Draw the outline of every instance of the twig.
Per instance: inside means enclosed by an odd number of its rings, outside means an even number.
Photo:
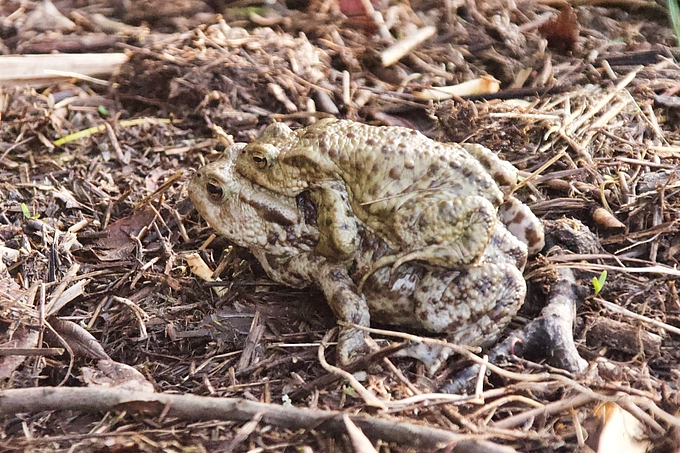
[[[0,390],[0,416],[8,416],[20,413],[54,410],[74,410],[90,412],[105,412],[113,410],[125,410],[133,412],[142,407],[147,413],[158,414],[167,409],[167,416],[189,421],[226,420],[249,422],[258,414],[262,412],[262,423],[294,430],[302,429],[323,431],[338,434],[346,433],[342,411],[325,411],[254,402],[235,398],[218,398],[189,395],[158,394],[142,392],[132,392],[115,389],[91,388],[65,388],[41,387],[37,388]],[[480,448],[492,446],[496,452],[510,453],[516,450],[441,429],[386,419],[380,419],[364,415],[350,415],[350,420],[371,439],[379,439],[410,447],[430,450],[455,445],[459,452],[491,451]]]
[[[104,124],[107,134],[112,145],[116,153],[117,158],[122,164],[126,165],[130,163],[131,157],[129,151],[128,153],[124,153],[117,138],[115,132],[109,122],[105,122]]]
[[[0,348],[0,357],[5,356],[19,355],[24,356],[60,356],[65,352],[65,348],[58,348]]]
[[[352,442],[352,444],[356,453],[378,453],[369,440],[363,433],[351,420],[347,414],[343,414],[343,423],[344,421],[349,436]]]
[[[426,26],[384,50],[381,54],[381,62],[383,67],[387,67],[392,65],[408,54],[411,50],[430,38],[436,32],[436,28],[433,26]]]
[[[613,312],[638,320],[650,323],[652,325],[663,329],[669,332],[674,333],[680,335],[680,328],[675,327],[666,323],[661,322],[657,320],[635,313],[625,308],[599,298],[595,298],[595,301],[601,303],[604,307]]]
[[[359,358],[345,367],[345,371],[352,373],[363,369],[374,363],[376,363],[398,351],[404,349],[405,344],[394,344],[379,351]],[[289,396],[293,399],[304,397],[313,391],[314,389],[323,388],[343,378],[334,374],[328,374],[308,382],[291,392]]]
[[[387,407],[386,403],[380,400],[368,390],[350,373],[334,366],[330,365],[325,358],[325,349],[332,335],[334,335],[336,329],[332,329],[324,336],[318,349],[318,359],[322,367],[327,371],[348,381],[351,386],[363,399],[366,404],[373,407],[377,407],[385,410]]]
[[[28,84],[35,86],[47,85],[62,80],[67,77],[72,77],[72,72],[84,75],[109,74],[116,72],[128,59],[127,55],[120,53],[113,53],[109,54],[95,53],[62,54],[9,56],[5,55],[0,57],[0,86],[10,86]],[[56,75],[56,71],[67,71],[69,76]],[[46,69],[52,70],[53,74],[45,74]]]
[[[348,326],[375,334],[407,339],[417,343],[440,345],[449,348],[454,352],[479,365],[484,365],[491,371],[503,377],[519,381],[532,382],[538,382],[551,379],[551,373],[542,373],[529,375],[505,370],[489,362],[471,352],[471,349],[480,349],[471,347],[454,344],[446,341],[432,338],[422,337],[405,333],[367,327],[356,325],[358,324],[347,323],[339,321],[338,324],[342,326]]]
[[[568,399],[561,400],[550,404],[515,415],[491,424],[495,428],[511,428],[520,425],[529,420],[537,416],[544,416],[546,417],[564,410],[577,407],[588,403],[594,400],[590,395],[580,393]]]

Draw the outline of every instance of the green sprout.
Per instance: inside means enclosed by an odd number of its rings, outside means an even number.
[[[21,203],[21,209],[23,214],[25,218],[33,220],[39,218],[39,214],[33,215],[31,213],[28,207],[25,203]]]
[[[605,284],[607,276],[607,271],[603,270],[599,277],[593,277],[593,284],[595,296],[597,296],[603,288]]]
[[[668,0],[669,15],[672,26],[678,42],[678,46],[680,47],[680,7],[677,0]]]
[[[357,398],[358,396],[354,388],[347,384],[346,383],[343,387],[343,393],[348,396],[353,398]]]
[[[109,116],[109,111],[105,106],[101,105],[100,104],[97,108],[98,112],[101,115],[99,116],[105,117]]]

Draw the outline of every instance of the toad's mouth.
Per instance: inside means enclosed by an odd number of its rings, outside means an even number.
[[[262,196],[253,197],[241,190],[239,197],[242,202],[251,206],[265,221],[278,224],[282,226],[292,226],[300,223],[300,217],[295,210],[295,208],[284,206],[272,197],[259,194]]]
[[[228,177],[229,184],[233,189],[232,195],[236,195],[241,203],[251,206],[263,220],[283,226],[292,226],[301,222],[301,216],[297,208],[297,204],[294,198],[289,197],[276,193],[245,178],[232,171],[229,175],[222,174],[223,179]]]

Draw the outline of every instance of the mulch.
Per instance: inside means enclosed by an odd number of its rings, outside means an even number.
[[[654,452],[680,449],[678,373],[680,358],[679,242],[680,74],[677,45],[662,2],[599,2],[576,7],[557,1],[375,2],[378,20],[350,2],[281,2],[54,0],[62,17],[31,3],[9,0],[0,4],[0,54],[127,54],[117,73],[91,77],[68,74],[31,83],[3,82],[4,68],[0,70],[0,451],[369,451],[351,425],[358,425],[380,451],[567,451],[595,449],[601,429],[616,414],[633,417],[626,434],[648,439]],[[186,185],[196,167],[219,158],[227,134],[237,141],[250,141],[269,123],[280,120],[297,127],[330,115],[369,123],[409,126],[441,140],[480,142],[517,166],[526,180],[516,194],[547,222],[564,222],[583,234],[590,246],[536,257],[527,266],[529,299],[507,332],[526,324],[544,305],[554,274],[567,267],[575,273],[581,297],[574,334],[579,353],[589,364],[582,374],[558,370],[539,359],[515,357],[486,373],[481,391],[470,396],[430,394],[471,361],[464,354],[433,378],[414,360],[375,358],[360,383],[381,401],[371,403],[318,359],[318,347],[335,322],[320,291],[274,285],[251,254],[214,235],[187,200]],[[429,99],[426,93],[484,76],[495,77],[501,90]],[[428,25],[437,30],[431,38],[407,50],[397,63],[382,66],[383,51]],[[197,277],[188,263],[197,253],[221,282],[209,284]],[[198,396],[221,397],[215,405]]]

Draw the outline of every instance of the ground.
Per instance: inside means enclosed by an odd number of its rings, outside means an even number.
[[[31,410],[3,413],[3,390],[53,386],[120,389],[209,396],[341,412],[350,415],[381,451],[433,450],[425,440],[446,431],[493,443],[490,451],[573,451],[582,448],[586,431],[592,448],[603,410],[632,414],[655,451],[678,451],[680,301],[677,292],[680,127],[680,71],[676,40],[663,2],[591,2],[525,1],[374,2],[382,20],[369,19],[363,6],[344,1],[280,2],[54,0],[62,17],[38,3],[10,0],[0,3],[0,54],[101,53],[99,78],[76,77],[35,81],[32,88],[10,77],[11,65],[0,66],[0,251],[5,266],[0,279],[0,417],[0,451],[350,451],[353,440],[340,425],[320,425],[322,411],[312,412],[308,425],[244,405],[239,417],[182,416],[97,405],[96,395],[73,410],[49,411],[48,398],[22,401]],[[589,364],[585,373],[571,374],[517,356],[501,368],[522,374],[488,373],[479,399],[399,401],[437,388],[470,362],[463,357],[432,378],[414,361],[403,359],[371,367],[362,384],[392,406],[385,410],[373,408],[346,381],[326,379],[310,389],[304,385],[330,373],[317,360],[318,343],[335,323],[322,295],[313,289],[295,290],[272,283],[249,253],[213,235],[186,198],[186,184],[194,169],[218,157],[223,146],[215,125],[238,141],[249,141],[274,119],[298,127],[325,116],[413,127],[442,140],[480,142],[516,165],[528,179],[517,193],[548,225],[569,226],[585,239],[566,252],[546,252],[531,260],[525,272],[531,295],[507,334],[531,320],[545,304],[558,269],[572,268],[577,276],[579,301],[574,334],[579,353]],[[499,92],[455,95],[452,100],[428,99],[426,89],[451,85],[489,75],[501,83]],[[389,66],[381,65],[381,52],[402,38],[431,25],[436,33]],[[438,431],[415,432],[405,439],[377,427],[382,420],[406,433],[406,422]],[[196,253],[221,282],[205,283],[190,266]],[[117,53],[129,56],[116,75],[108,75],[104,56]],[[64,350],[17,351],[41,346]],[[464,443],[455,451],[476,451]]]

